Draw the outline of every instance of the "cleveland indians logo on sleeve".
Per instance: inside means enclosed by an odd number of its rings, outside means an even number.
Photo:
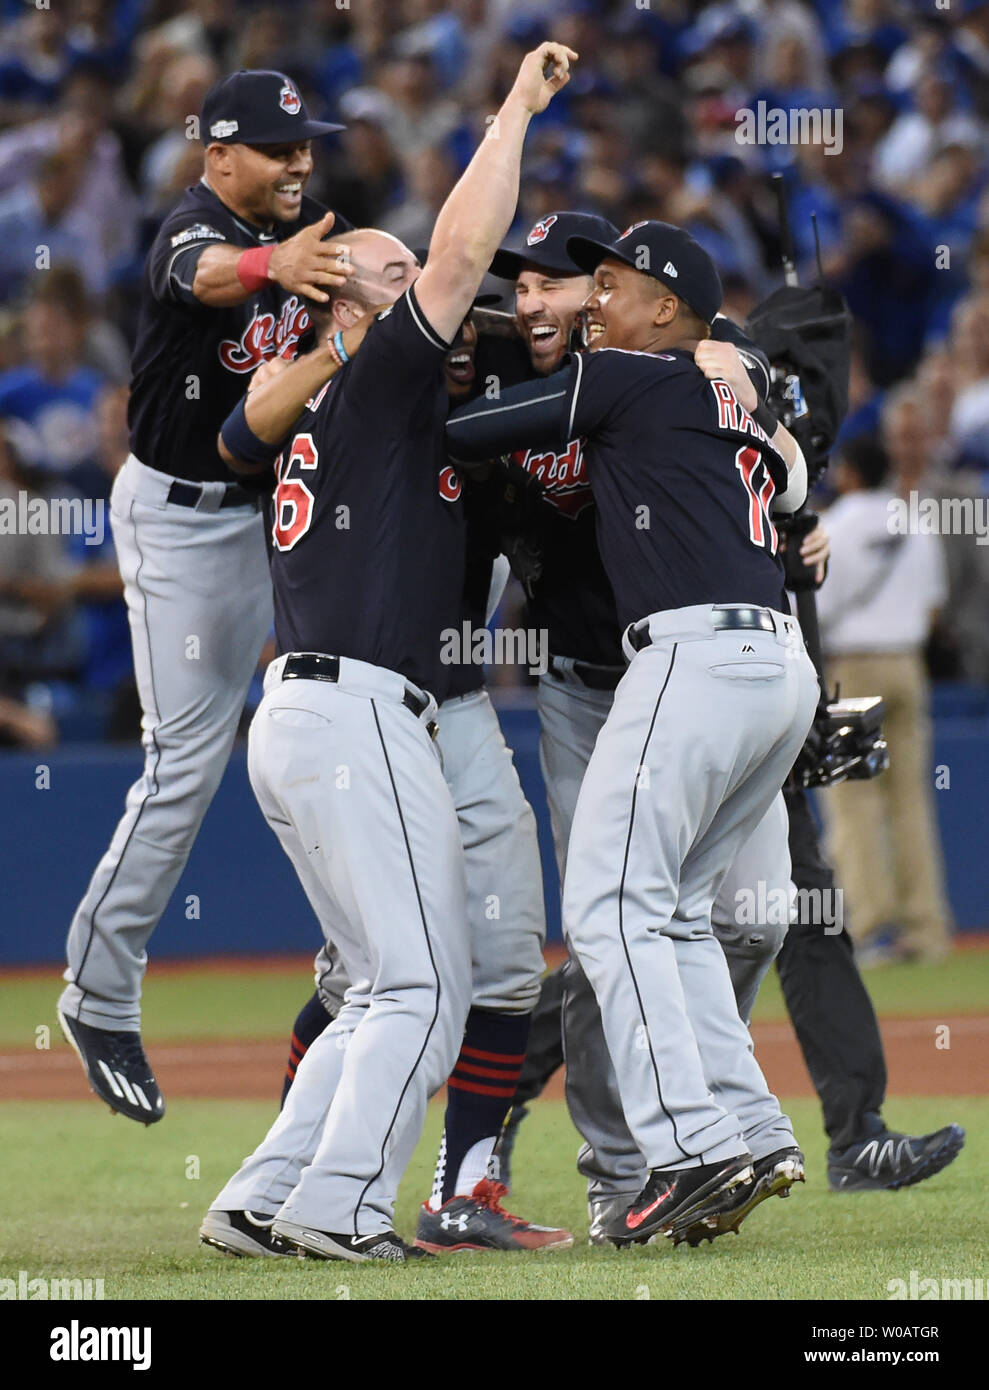
[[[250,373],[263,361],[276,355],[291,360],[294,355],[293,349],[310,324],[308,310],[294,294],[285,303],[278,317],[269,312],[257,312],[238,340],[224,339],[218,346],[218,355],[224,367],[235,373]]]

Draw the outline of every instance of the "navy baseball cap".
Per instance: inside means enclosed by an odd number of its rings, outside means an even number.
[[[568,240],[575,238],[603,240],[610,243],[618,237],[618,229],[606,219],[595,215],[573,212],[557,212],[540,219],[529,232],[523,247],[514,250],[498,249],[490,265],[491,273],[501,278],[515,280],[524,269],[533,268],[551,273],[569,276],[585,273],[568,252]]]
[[[203,143],[285,144],[301,142],[343,130],[344,126],[311,120],[294,82],[283,73],[269,70],[240,70],[223,79],[209,90],[204,99],[201,114],[201,136]]]
[[[721,281],[712,259],[695,238],[682,228],[651,219],[635,224],[613,241],[571,235],[567,243],[567,253],[585,273],[592,274],[604,259],[615,259],[660,281],[687,304],[703,321],[710,324],[721,308],[723,293]]]

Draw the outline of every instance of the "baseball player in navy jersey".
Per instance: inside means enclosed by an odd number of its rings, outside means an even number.
[[[725,957],[710,927],[713,902],[735,855],[771,807],[810,726],[819,688],[795,619],[782,612],[783,573],[769,511],[775,493],[794,509],[806,494],[806,469],[795,442],[759,401],[736,348],[708,340],[722,292],[711,260],[688,234],[663,223],[643,223],[611,243],[578,237],[568,240],[570,257],[596,280],[587,308],[591,354],[575,356],[565,375],[503,393],[501,401],[464,406],[447,425],[452,456],[483,461],[514,446],[561,448],[568,439],[584,437],[602,558],[614,590],[628,666],[591,756],[574,813],[564,889],[564,930],[596,994],[629,1128],[650,1172],[640,1195],[603,1227],[615,1243],[646,1240],[662,1230],[678,1239],[705,1222],[713,1235],[734,1224],[762,1197],[793,1182],[799,1157],[789,1125],[762,1078],[736,1004]],[[788,1133],[791,1139],[759,1161],[780,1180],[762,1188],[747,1144]]]
[[[277,655],[265,677],[266,694],[251,726],[248,767],[259,804],[291,860],[350,981],[342,1010],[303,1057],[279,1120],[214,1201],[200,1232],[203,1239],[235,1251],[241,1235],[249,1253],[297,1251],[328,1259],[405,1261],[413,1252],[392,1230],[397,1186],[420,1134],[428,1098],[451,1073],[460,1051],[473,988],[461,833],[434,739],[437,708],[450,687],[437,636],[457,623],[465,577],[464,521],[459,489],[450,483],[442,428],[448,408],[443,362],[516,206],[522,146],[529,121],[569,79],[570,50],[546,43],[527,57],[492,129],[439,215],[425,271],[402,243],[374,230],[353,234],[352,259],[374,279],[367,298],[390,304],[350,363],[342,331],[256,392],[227,422],[223,437],[232,457],[261,471],[280,447],[272,558]]]
[[[152,246],[144,276],[129,411],[132,452],[117,477],[111,499],[111,522],[130,617],[136,677],[143,710],[144,773],[128,794],[126,810],[71,923],[59,1017],[95,1091],[113,1110],[146,1124],[159,1120],[166,1109],[140,1039],[140,994],[148,941],[164,911],[225,768],[252,675],[271,622],[271,590],[257,497],[231,481],[215,445],[219,425],[245,391],[251,371],[274,354],[291,357],[309,322],[303,298],[325,301],[328,290],[344,284],[348,273],[332,243],[322,241],[335,219],[301,193],[312,169],[311,140],[340,128],[310,120],[293,83],[278,72],[236,72],[206,94],[201,118],[205,155],[203,177],[168,215]]]
[[[829,1139],[828,1174],[830,1185],[843,1191],[913,1184],[937,1172],[961,1147],[961,1132],[956,1125],[918,1137],[888,1131],[880,1114],[886,1071],[875,1016],[846,944],[848,937],[798,923],[784,936],[780,921],[740,926],[736,918],[737,892],[763,884],[777,888],[783,866],[773,839],[760,848],[756,834],[738,856],[711,910],[713,927],[727,957],[741,1016],[747,1023],[761,976],[776,950],[784,996],[822,1106]],[[550,670],[540,679],[541,756],[562,883],[573,809],[586,765],[611,706],[614,687],[624,672],[613,595],[599,558],[580,441],[570,441],[563,453],[521,449],[513,457],[543,483],[543,503],[527,519],[542,563],[538,577],[527,577],[533,626],[546,626],[554,639]],[[500,1178],[509,1184],[511,1152],[527,1106],[564,1062],[563,1026],[565,1022],[567,1103],[585,1142],[577,1166],[587,1175],[591,1242],[601,1244],[603,1224],[641,1189],[647,1175],[626,1124],[592,989],[575,960],[546,976],[532,1021],[527,1056],[511,1116],[498,1148]],[[539,220],[519,250],[498,252],[492,270],[515,282],[517,327],[528,348],[533,371],[545,375],[560,366],[570,340],[573,322],[594,281],[569,259],[565,246],[569,234],[596,235],[595,218],[561,211]],[[805,792],[786,789],[793,882],[798,888],[832,892],[834,879],[821,859]],[[765,399],[769,380],[765,360],[730,320],[718,316],[711,337],[735,343],[751,361],[752,382]],[[829,542],[820,524],[801,541],[801,557],[822,583]],[[865,1171],[877,1152],[883,1162]]]
[[[598,551],[592,495],[585,471],[582,441],[578,437],[558,452],[537,448],[518,450],[513,460],[541,484],[542,496],[534,522],[541,562],[540,574],[528,583],[530,625],[549,632],[549,670],[540,678],[537,695],[541,726],[540,752],[561,881],[565,873],[567,844],[577,796],[594,744],[611,708],[615,689],[625,670],[615,600]],[[592,1240],[598,1242],[601,1223],[619,1207],[624,1209],[646,1181],[643,1161],[626,1125],[593,991],[575,959],[544,983],[546,1010],[559,1009],[564,986],[568,1108],[585,1141],[577,1165],[588,1180]],[[619,232],[602,218],[559,211],[538,221],[519,250],[499,250],[491,270],[515,282],[517,326],[530,355],[531,375],[547,376],[559,366],[568,346],[575,317],[594,283],[570,258],[565,245],[572,234],[613,240]],[[741,1016],[747,1021],[759,987],[781,944],[785,926],[779,922],[740,926],[737,920],[737,893],[761,883],[786,896],[790,877],[785,809],[778,798],[738,854],[717,897],[711,920],[726,955]],[[754,1137],[759,1156],[782,1148],[793,1136],[787,1131]],[[751,374],[764,395],[769,373],[757,355],[746,354]],[[747,342],[730,321],[719,317],[713,331],[742,343]]]
[[[539,994],[545,932],[541,868],[534,816],[524,797],[511,757],[483,683],[483,667],[468,656],[450,669],[449,694],[439,707],[437,745],[457,814],[464,852],[472,955],[472,1001],[458,1061],[448,1082],[448,1103],[432,1192],[420,1211],[416,1243],[435,1254],[451,1250],[567,1248],[574,1242],[570,1231],[536,1225],[505,1211],[500,1202],[507,1189],[488,1173],[493,1151],[512,1100],[526,1050],[531,1012]],[[467,514],[467,575],[457,635],[465,622],[474,633],[486,625],[503,592],[508,566],[493,577],[495,545],[483,498],[474,498],[469,480],[464,498]],[[332,945],[324,944],[316,959],[316,991],[294,1022],[282,1104],[304,1053],[340,1011],[349,982],[342,959]],[[476,328],[469,318],[445,360],[447,388],[452,402],[469,397],[475,378]],[[460,487],[460,480],[444,477],[445,487]]]

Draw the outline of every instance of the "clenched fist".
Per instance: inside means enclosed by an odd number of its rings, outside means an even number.
[[[570,79],[570,63],[577,61],[579,54],[556,42],[546,42],[525,56],[512,90],[512,96],[518,99],[529,113],[537,114],[545,110],[554,96],[567,85]]]
[[[735,346],[730,343],[708,339],[700,342],[694,352],[695,362],[709,380],[720,379],[726,381],[732,388],[743,408],[750,412],[757,408],[759,400],[757,391]]]

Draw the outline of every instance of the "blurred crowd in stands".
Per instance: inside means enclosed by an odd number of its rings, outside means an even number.
[[[50,7],[0,0],[0,500],[21,492],[104,499],[125,455],[128,360],[144,254],[164,213],[202,172],[196,119],[204,93],[219,76],[241,67],[278,68],[296,79],[313,114],[345,123],[346,133],[321,142],[309,192],[356,223],[383,226],[414,247],[428,244],[435,215],[511,82],[524,52],[550,34],[582,55],[575,79],[535,124],[527,147],[516,237],[543,214],[565,207],[600,212],[621,226],[654,216],[685,226],[710,250],[723,274],[726,312],[739,320],[781,280],[779,230],[768,174],[785,175],[803,279],[817,275],[811,212],[816,213],[823,271],[846,295],[856,320],[850,412],[840,440],[852,463],[834,470],[826,488],[852,476],[866,440],[868,486],[982,500],[989,492],[989,5],[978,0],[745,0],[703,5],[689,0],[303,0],[288,5],[207,0],[51,0]],[[135,736],[127,624],[108,525],[101,545],[66,537],[0,535],[0,742],[41,745],[55,737]],[[972,535],[944,538],[949,593],[926,654],[934,678],[989,683],[989,548]],[[824,109],[841,113],[832,143],[740,143],[738,111]]]

